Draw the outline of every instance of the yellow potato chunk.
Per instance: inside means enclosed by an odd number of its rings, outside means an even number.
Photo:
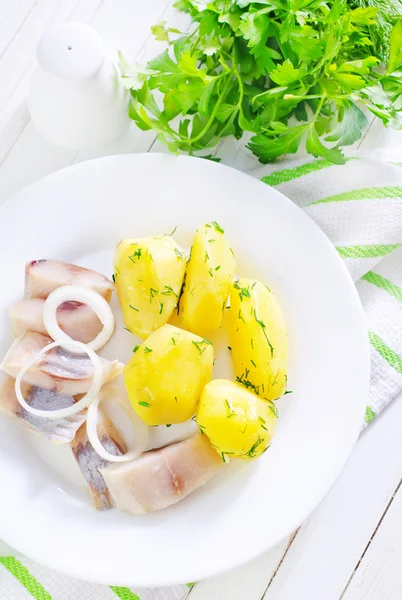
[[[271,402],[263,401],[239,384],[228,380],[213,380],[205,386],[201,396],[196,416],[198,425],[203,433],[207,435],[212,445],[221,456],[223,460],[230,456],[248,459],[257,458],[268,448],[276,426],[276,406]]]
[[[138,239],[127,239],[120,242],[115,251],[114,265],[114,277],[126,327],[130,331],[144,340],[154,331],[166,323],[170,318],[177,304],[183,281],[186,263],[185,258],[175,241],[169,236]]]
[[[226,306],[231,284],[234,274],[236,265],[234,255],[219,224],[214,221],[199,228],[195,236],[185,276],[185,283],[182,296],[180,300],[179,321],[181,327],[203,337],[207,338],[220,327],[222,320],[222,312]]]
[[[124,380],[128,396],[135,411],[149,425],[159,425],[185,422],[194,415],[204,386],[211,380],[213,363],[213,348],[210,342],[176,327],[166,324],[155,332],[140,346],[136,346],[132,357],[124,369]]]
[[[235,282],[232,287],[230,297],[230,307],[228,320],[230,340],[237,381],[254,393],[264,399],[275,400],[284,394],[286,390],[288,362],[288,348],[287,335],[283,315],[277,300],[270,290],[258,281],[242,278]]]

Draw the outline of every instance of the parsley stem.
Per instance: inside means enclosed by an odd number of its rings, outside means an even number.
[[[231,82],[231,76],[233,73],[233,68],[230,72],[230,75],[227,80],[224,88],[217,102],[216,103],[214,108],[208,121],[205,126],[198,135],[193,138],[186,139],[186,143],[192,144],[202,138],[211,126],[222,103],[225,98],[225,96]]]
[[[322,107],[324,103],[327,98],[327,94],[323,94],[319,103],[317,109],[315,113],[312,121],[310,125],[310,127],[314,124],[318,117],[321,111]]]

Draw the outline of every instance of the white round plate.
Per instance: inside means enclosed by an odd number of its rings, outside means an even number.
[[[361,429],[369,382],[369,350],[361,307],[353,283],[332,245],[313,222],[281,194],[248,175],[206,160],[166,155],[145,154],[108,157],[76,165],[37,182],[6,203],[0,210],[0,255],[2,259],[2,292],[0,296],[0,353],[6,352],[10,339],[7,311],[11,303],[22,296],[25,261],[43,258],[61,259],[112,274],[113,249],[121,238],[163,234],[177,226],[176,240],[188,247],[196,227],[214,219],[223,226],[237,257],[239,274],[260,279],[276,293],[284,311],[289,333],[291,393],[278,402],[279,418],[277,432],[270,450],[259,460],[229,466],[226,472],[171,508],[144,516],[131,517],[113,510],[101,514],[94,511],[69,462],[68,448],[55,448],[22,430],[7,418],[0,415],[0,539],[47,566],[79,578],[114,585],[158,586],[195,581],[234,568],[275,545],[302,523],[329,490],[344,465]],[[120,358],[126,357],[127,343],[132,348],[133,337],[123,332]]]

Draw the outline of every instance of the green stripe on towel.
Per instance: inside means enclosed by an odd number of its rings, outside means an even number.
[[[322,169],[333,166],[335,164],[328,161],[323,159],[324,160],[318,160],[296,167],[273,172],[269,175],[263,177],[261,181],[269,185],[273,186],[281,184]]]
[[[388,199],[402,199],[402,186],[396,186],[390,187],[386,186],[384,187],[379,187],[365,188],[354,190],[325,198],[314,202],[309,205],[310,206],[318,204],[325,203],[344,201],[369,200]]]
[[[400,302],[402,303],[402,288],[393,283],[389,280],[376,273],[369,271],[361,278],[371,284],[372,284],[385,291],[396,298]]]
[[[375,418],[376,414],[371,408],[372,407],[367,406],[366,408],[365,415],[365,419],[366,423],[369,423]]]
[[[388,254],[400,246],[402,244],[392,244],[388,245],[372,245],[350,246],[346,246],[336,247],[336,249],[342,258],[372,258],[384,256]]]
[[[133,592],[132,592],[129,588],[125,587],[110,586],[110,587],[115,594],[122,600],[140,600],[140,598]]]
[[[374,333],[369,331],[369,340],[373,347],[387,363],[399,373],[402,374],[402,358],[398,355],[388,346],[385,343],[379,336]]]
[[[30,573],[26,567],[18,560],[12,556],[0,556],[0,563],[22,584],[33,597],[36,600],[52,600],[51,596],[35,578]]]

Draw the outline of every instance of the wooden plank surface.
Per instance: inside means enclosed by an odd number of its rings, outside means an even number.
[[[402,492],[399,484],[402,474],[402,437],[399,432],[402,421],[402,399],[396,402],[364,433],[343,473],[328,496],[295,536],[249,564],[234,571],[199,583],[188,593],[191,600],[274,600],[402,600],[402,572],[399,567],[402,557]],[[43,31],[54,23],[70,20],[81,20],[92,24],[112,48],[122,48],[128,57],[143,61],[160,52],[162,47],[150,37],[150,26],[162,19],[186,28],[186,20],[171,8],[172,2],[163,0],[0,0],[0,150],[0,202],[28,184],[55,170],[100,154],[159,150],[154,134],[140,131],[133,126],[124,139],[99,152],[73,152],[58,148],[44,140],[30,122],[25,103],[37,43]],[[379,158],[402,160],[401,133],[384,129],[380,121],[375,121],[361,143],[361,152],[377,152]],[[244,148],[244,141],[225,140],[218,150],[223,162],[245,170],[253,168],[257,163]]]

